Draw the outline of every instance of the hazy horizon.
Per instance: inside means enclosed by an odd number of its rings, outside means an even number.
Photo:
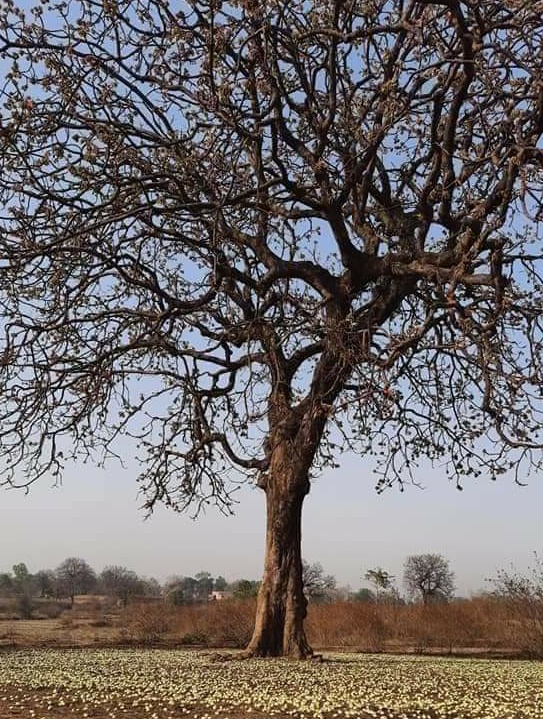
[[[377,496],[369,462],[343,454],[341,469],[327,472],[314,482],[305,504],[303,531],[303,556],[308,561],[321,563],[326,573],[335,575],[339,586],[350,585],[354,590],[367,584],[362,580],[366,569],[381,566],[394,575],[401,590],[402,566],[408,555],[430,552],[442,554],[449,561],[456,578],[457,595],[466,596],[491,587],[486,580],[514,564],[521,572],[533,564],[533,552],[542,547],[540,508],[543,503],[543,485],[535,475],[524,488],[515,484],[512,478],[504,475],[497,483],[486,479],[466,480],[464,491],[459,492],[440,470],[423,469],[417,476],[424,489],[407,484],[403,493],[394,487]],[[234,517],[225,517],[213,508],[196,520],[159,507],[151,518],[144,522],[143,499],[137,497],[136,468],[123,469],[112,464],[104,471],[86,464],[69,470],[61,487],[51,487],[46,480],[32,486],[27,496],[20,490],[4,490],[0,496],[0,514],[4,540],[0,547],[0,571],[11,571],[13,564],[24,561],[31,572],[54,568],[68,556],[81,556],[98,572],[107,564],[118,564],[163,582],[170,574],[190,576],[202,570],[230,581],[241,578],[260,579],[263,565],[265,520],[264,497],[260,490],[243,487],[239,492],[240,501]]]

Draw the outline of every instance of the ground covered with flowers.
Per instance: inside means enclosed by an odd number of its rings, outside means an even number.
[[[105,719],[163,719],[188,717],[192,719],[282,717],[330,719],[345,717],[368,719],[534,719],[543,716],[543,663],[520,661],[434,658],[347,654],[328,654],[323,663],[290,661],[279,659],[224,660],[213,653],[192,651],[115,649],[103,650],[32,650],[0,653],[0,719],[27,717],[35,719],[55,719],[62,717]]]

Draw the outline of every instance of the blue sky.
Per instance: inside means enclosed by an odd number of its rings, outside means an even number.
[[[420,471],[419,478],[426,489],[408,485],[403,493],[393,488],[378,496],[374,489],[370,462],[344,454],[339,470],[330,471],[315,481],[304,508],[303,553],[306,560],[321,562],[326,572],[334,574],[340,584],[360,587],[365,570],[380,565],[400,578],[406,555],[428,552],[442,553],[451,562],[459,594],[466,595],[491,586],[484,580],[514,563],[521,571],[531,564],[533,551],[542,548],[541,511],[543,504],[543,482],[534,475],[526,487],[518,487],[508,476],[495,483],[483,480],[467,482],[463,492],[458,491],[439,469]],[[25,561],[31,571],[55,567],[67,556],[82,556],[99,572],[105,564],[120,564],[162,581],[170,574],[191,575],[203,569],[229,578],[258,578],[262,571],[265,527],[264,498],[260,491],[246,487],[240,491],[240,500],[235,517],[225,517],[212,510],[197,520],[161,508],[146,522],[137,496],[136,467],[121,468],[113,463],[103,470],[84,465],[68,472],[62,486],[54,489],[45,481],[33,486],[28,495],[16,490],[0,491],[0,571],[9,571],[14,563]]]

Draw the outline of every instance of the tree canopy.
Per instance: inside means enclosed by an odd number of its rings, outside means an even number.
[[[274,595],[266,573],[283,576],[277,587],[296,586],[296,613],[303,614],[300,554],[286,549],[299,541],[301,503],[315,472],[336,464],[338,446],[378,459],[378,488],[408,480],[419,461],[440,461],[460,488],[466,475],[497,475],[512,469],[519,479],[541,460],[542,254],[540,241],[543,111],[543,3],[527,1],[297,0],[192,0],[175,7],[164,0],[45,2],[30,10],[6,2],[0,10],[0,53],[3,71],[0,140],[0,309],[2,314],[0,439],[6,483],[26,484],[43,475],[60,474],[68,460],[95,453],[117,454],[121,435],[134,438],[143,467],[140,479],[148,510],[160,501],[180,510],[212,502],[229,511],[234,478],[244,476],[265,490],[268,504],[268,556],[261,596]],[[281,651],[307,653],[305,642],[284,640]],[[283,575],[272,563],[289,563]]]
[[[69,597],[73,606],[76,594],[88,593],[97,583],[96,573],[88,563],[84,559],[77,557],[68,557],[56,568],[56,575],[58,582],[58,591]]]
[[[336,578],[332,575],[326,575],[320,562],[311,563],[302,559],[302,578],[304,593],[308,600],[317,601],[326,601],[331,599],[336,588]]]
[[[454,591],[454,574],[450,568],[449,563],[441,554],[425,554],[408,556],[404,564],[404,571],[403,580],[408,596],[420,599],[425,605],[434,602],[447,601],[452,595]]]

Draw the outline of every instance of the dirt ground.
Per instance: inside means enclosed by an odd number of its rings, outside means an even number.
[[[148,719],[162,715],[170,719],[184,719],[198,715],[206,717],[210,711],[196,707],[173,708],[169,709],[167,715],[147,709],[131,708],[129,713],[121,713],[113,707],[91,708],[84,709],[79,706],[44,708],[42,702],[45,693],[34,690],[31,694],[28,689],[9,686],[0,689],[0,719],[114,719],[112,717],[128,719]],[[253,710],[249,713],[236,713],[224,714],[215,719],[267,719],[265,715]],[[281,717],[275,714],[273,719],[292,719],[289,717]]]
[[[105,627],[93,626],[92,619],[83,619],[70,622],[63,618],[57,619],[29,620],[0,620],[0,646],[11,647],[82,646],[109,644],[119,641],[119,630],[113,626]]]

